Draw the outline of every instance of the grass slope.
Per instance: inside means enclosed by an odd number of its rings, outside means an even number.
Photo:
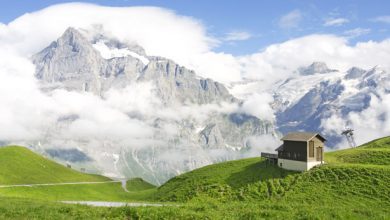
[[[343,172],[356,174],[348,179],[360,181],[367,177],[373,180],[377,177],[366,172],[371,172],[379,174],[377,180],[386,180],[390,166],[390,136],[376,140],[372,141],[356,148],[337,151],[325,154],[325,160],[328,164],[317,169],[302,173],[298,172],[287,171],[276,166],[267,166],[264,160],[260,158],[252,158],[226,162],[208,166],[195,170],[173,178],[159,188],[156,197],[162,200],[181,201],[187,201],[201,194],[207,193],[212,197],[221,196],[224,194],[237,194],[241,195],[244,189],[251,186],[264,187],[262,190],[266,194],[270,195],[275,194],[281,194],[298,183],[298,180],[303,181],[304,177],[308,179],[307,183],[313,180],[313,176],[321,175],[332,180],[327,182],[336,182],[340,179],[346,178]],[[381,172],[387,175],[379,175]],[[327,174],[318,174],[323,172]],[[236,195],[237,198],[242,197]],[[340,169],[344,170],[342,173]]]
[[[36,154],[24,147],[12,146],[0,148],[0,185],[25,184],[48,183],[75,182],[109,181],[109,178],[97,175],[86,174],[70,169]]]
[[[325,159],[329,164],[302,173],[285,171],[275,167],[266,167],[262,159],[254,158],[227,162],[208,166],[179,176],[172,179],[158,189],[157,198],[166,201],[180,201],[192,204],[205,204],[200,201],[215,200],[219,203],[214,209],[222,209],[225,216],[229,216],[233,218],[242,218],[244,214],[246,218],[325,218],[352,219],[359,218],[390,218],[388,207],[390,207],[390,181],[389,150],[390,136],[367,143],[357,148],[326,153]],[[244,213],[242,207],[248,207]],[[205,212],[210,208],[204,207]]]
[[[84,174],[61,165],[36,154],[24,147],[11,146],[0,148],[0,185],[30,184],[45,183],[87,182],[99,182],[112,181],[109,178],[97,175]],[[110,182],[106,183],[92,184],[61,185],[49,186],[18,187],[6,188],[0,188],[0,196],[7,197],[52,200],[77,200],[100,201],[136,201],[148,199],[156,190],[155,186],[139,178],[135,178],[127,181],[127,189],[129,193],[125,192],[120,183],[114,183]]]
[[[127,190],[131,192],[147,190],[156,189],[156,186],[145,181],[141,178],[135,178],[128,180],[126,186]]]
[[[166,201],[181,201],[180,206],[147,207],[98,208],[76,205],[69,205],[54,203],[44,203],[34,200],[11,198],[3,199],[0,190],[0,218],[79,219],[94,219],[98,218],[111,219],[235,219],[390,219],[390,213],[388,209],[390,205],[390,168],[387,155],[390,137],[386,137],[366,144],[357,148],[328,153],[324,156],[328,164],[303,173],[287,171],[271,166],[267,167],[262,159],[252,158],[228,162],[207,166],[179,176],[172,179],[158,189],[154,188],[139,191],[135,189],[145,189],[147,185],[141,180],[137,179],[128,184],[129,191],[135,195],[139,194],[139,199]]]
[[[176,201],[186,201],[206,192],[213,194],[223,194],[255,182],[267,180],[267,179],[282,178],[295,172],[285,170],[275,166],[267,165],[263,159],[259,158],[250,158],[248,159],[225,162],[204,167],[178,176],[173,178],[159,188],[156,197],[161,200]]]
[[[58,201],[120,201],[125,202],[146,200],[154,194],[156,189],[151,187],[147,190],[135,190],[134,188],[129,192],[124,191],[120,183],[114,183],[89,184],[69,185],[43,186],[25,187],[0,188],[0,196],[12,198],[23,198]]]
[[[390,165],[390,137],[386,137],[379,139],[375,140],[362,145],[356,148],[350,149],[341,150],[327,153],[326,156],[326,161],[332,164],[355,164],[378,165]]]

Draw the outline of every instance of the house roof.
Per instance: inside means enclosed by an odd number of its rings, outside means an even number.
[[[283,143],[282,145],[280,145],[277,149],[276,147],[275,151],[283,151],[284,147]]]
[[[324,143],[326,140],[326,139],[318,133],[304,132],[291,132],[284,136],[281,140],[286,141],[306,141],[310,140],[315,137],[317,137],[323,141]]]

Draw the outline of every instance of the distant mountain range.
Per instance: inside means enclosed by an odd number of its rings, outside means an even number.
[[[243,113],[239,110],[244,100],[232,95],[224,84],[200,77],[195,72],[177,64],[173,61],[162,57],[148,56],[142,47],[134,43],[126,43],[100,33],[68,28],[60,38],[32,57],[33,61],[36,66],[36,77],[40,83],[42,90],[49,94],[57,90],[64,90],[96,95],[103,100],[113,91],[126,91],[127,88],[149,82],[156,100],[152,109],[156,112],[152,114],[133,109],[125,112],[128,119],[141,121],[153,129],[153,133],[149,142],[140,141],[133,145],[111,139],[96,141],[85,138],[73,139],[60,134],[83,118],[76,114],[63,115],[52,130],[48,131],[46,137],[38,143],[31,144],[35,149],[58,160],[71,162],[78,166],[89,167],[110,176],[121,177],[141,177],[155,184],[160,184],[176,174],[219,161],[251,155],[255,156],[251,150],[264,143],[252,142],[252,138],[267,134],[277,138],[283,133],[296,130],[315,131],[325,133],[328,139],[328,146],[333,146],[340,141],[341,136],[326,129],[322,122],[335,115],[344,118],[351,112],[361,112],[368,107],[372,96],[379,97],[390,92],[390,75],[379,67],[366,70],[354,67],[345,72],[328,68],[325,63],[315,62],[307,67],[301,67],[289,78],[279,82],[266,92],[272,95],[275,101],[271,104],[276,116],[275,121],[268,121]],[[264,90],[261,83],[252,80],[241,84],[244,88],[248,85],[246,93],[250,94]],[[200,113],[202,108],[210,109],[204,117],[195,117]],[[165,109],[173,109],[175,117],[167,116]],[[181,115],[178,109],[186,108],[186,114]],[[232,108],[228,112],[225,108]]]
[[[275,101],[277,106],[276,110],[278,130],[284,133],[294,130],[301,130],[318,131],[327,134],[328,138],[328,146],[334,146],[339,142],[342,137],[340,134],[331,133],[324,127],[323,122],[332,116],[336,116],[345,119],[345,124],[338,126],[343,127],[350,126],[347,117],[351,112],[361,112],[369,107],[372,96],[381,99],[381,95],[390,93],[390,74],[379,67],[374,67],[368,70],[364,70],[357,67],[352,67],[346,72],[340,72],[336,70],[329,70],[324,63],[321,63],[322,68],[318,69],[310,67],[303,72],[306,74],[296,77],[287,79],[278,86],[274,93]]]
[[[134,148],[122,143],[121,147],[109,140],[93,144],[93,150],[90,145],[93,140],[69,140],[61,137],[60,133],[81,119],[79,115],[65,115],[58,119],[57,126],[47,133],[46,138],[34,146],[59,160],[70,161],[81,164],[91,163],[106,175],[133,177],[142,177],[154,183],[158,184],[181,172],[226,159],[240,157],[240,151],[245,151],[251,147],[248,138],[264,134],[276,134],[271,122],[261,120],[255,117],[237,112],[225,112],[220,110],[226,105],[238,108],[242,101],[232,96],[222,84],[209,79],[205,79],[198,76],[192,71],[180,66],[173,61],[162,57],[147,56],[142,48],[135,44],[127,44],[100,34],[93,34],[86,31],[69,28],[59,39],[32,57],[33,61],[36,66],[36,77],[40,82],[42,89],[49,94],[54,91],[60,89],[84,93],[92,93],[104,99],[110,90],[116,90],[120,91],[136,84],[152,83],[153,93],[157,99],[155,108],[156,114],[146,114],[145,112],[133,111],[126,112],[128,118],[142,121],[154,129],[150,143],[138,143],[138,147]],[[160,111],[169,108],[175,109],[177,107],[189,106],[187,112],[194,111],[194,114],[176,118],[164,116]],[[206,114],[206,118],[200,120],[195,116],[201,107],[213,107],[218,109]],[[76,142],[79,150],[67,149],[67,144],[71,141]],[[56,146],[60,149],[51,149]],[[81,152],[86,153],[83,157]]]
[[[344,128],[350,126],[351,123],[348,118],[349,113],[360,113],[370,107],[370,102],[373,97],[382,100],[383,96],[390,93],[390,74],[378,65],[370,69],[362,69],[358,67],[352,67],[345,72],[331,69],[323,62],[315,62],[307,67],[301,67],[290,77],[277,83],[271,88],[265,91],[274,96],[274,102],[271,104],[275,112],[276,120],[276,130],[284,134],[296,130],[323,132],[328,139],[327,146],[332,148],[338,144],[344,137],[338,132],[340,127]],[[258,91],[265,92],[261,82],[252,81],[239,85],[247,89],[246,94],[251,94]],[[336,124],[335,130],[331,130],[323,124],[332,117],[337,117],[341,119],[342,124]],[[386,116],[384,114],[381,118],[376,119],[384,122]]]

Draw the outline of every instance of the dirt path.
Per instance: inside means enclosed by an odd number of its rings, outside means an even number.
[[[167,205],[152,203],[138,203],[130,202],[132,203],[124,202],[114,202],[96,201],[61,201],[62,203],[71,204],[75,204],[92,206],[101,207],[117,207],[130,206],[134,207],[145,206],[151,206],[158,207],[165,206]],[[168,204],[167,206],[169,206]]]
[[[121,180],[121,185],[123,189],[125,192],[129,192],[127,189],[127,180]]]
[[[122,181],[105,181],[101,182],[76,182],[58,183],[50,183],[32,184],[24,184],[6,185],[0,185],[0,188],[4,188],[19,187],[26,187],[43,186],[50,186],[67,185],[73,185],[90,184],[96,184],[113,183],[122,183],[122,188],[123,186],[123,185]],[[127,191],[127,190],[128,189],[124,190]]]

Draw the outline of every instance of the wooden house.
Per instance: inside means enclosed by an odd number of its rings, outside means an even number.
[[[285,169],[289,170],[304,171],[311,169],[312,167],[320,165],[324,163],[324,143],[326,139],[318,133],[298,132],[294,132],[288,134],[282,138],[283,144],[275,150],[278,152],[278,166]]]

